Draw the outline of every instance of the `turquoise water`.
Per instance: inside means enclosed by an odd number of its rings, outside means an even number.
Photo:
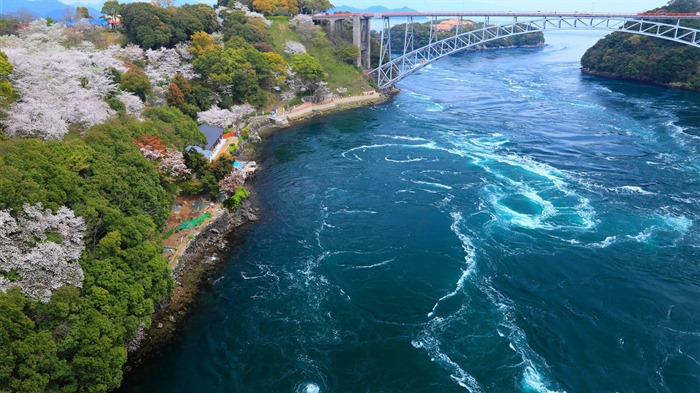
[[[580,75],[579,57],[595,40],[589,36],[554,35],[545,48],[466,53],[441,60],[400,83],[401,94],[385,105],[343,113],[279,132],[268,140],[255,187],[261,203],[261,219],[246,235],[186,325],[182,339],[133,377],[131,391],[138,392],[700,392],[700,94]]]

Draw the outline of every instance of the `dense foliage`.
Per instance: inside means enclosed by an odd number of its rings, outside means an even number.
[[[172,279],[162,254],[159,232],[169,214],[171,195],[167,190],[168,174],[158,170],[158,163],[144,157],[134,140],[142,136],[157,135],[177,148],[202,140],[195,123],[174,108],[153,108],[144,122],[127,117],[93,127],[82,137],[70,137],[60,141],[43,142],[37,139],[15,138],[0,141],[0,208],[19,213],[24,204],[42,203],[46,207],[57,211],[65,207],[72,209],[85,223],[84,251],[79,260],[84,276],[81,289],[68,285],[56,290],[48,303],[40,303],[12,290],[0,295],[0,386],[11,391],[36,392],[51,391],[74,392],[101,392],[118,386],[121,380],[121,367],[126,359],[125,343],[132,339],[141,325],[148,327],[155,305],[172,290]]]
[[[304,20],[287,36],[272,37],[270,20],[235,3],[217,13],[207,5],[167,7],[166,1],[119,4],[113,0],[104,3],[104,17],[122,15],[124,36],[114,31],[81,30],[39,20],[18,27],[7,20],[0,24],[0,32],[12,32],[18,35],[0,37],[0,262],[0,392],[102,392],[119,387],[128,349],[136,348],[157,305],[172,292],[173,281],[164,257],[160,235],[175,195],[228,196],[226,207],[233,208],[248,195],[242,186],[247,173],[233,170],[234,157],[226,153],[212,164],[191,145],[207,143],[195,120],[231,128],[262,106],[285,95],[299,101],[302,94],[319,101],[328,97],[326,66],[338,59],[324,33]],[[255,2],[259,7],[273,7],[272,13],[296,13],[298,9],[322,10],[331,5],[325,0]],[[284,43],[291,40],[303,49],[300,36],[307,37],[310,53],[284,53]],[[125,37],[126,46],[113,45]]]
[[[309,13],[325,12],[334,6],[327,0],[217,0],[217,6],[233,7],[237,2],[249,8],[267,15],[292,15],[298,12]]]
[[[625,33],[613,33],[598,42],[584,54],[581,60],[582,68],[584,72],[607,74],[618,77],[642,81],[666,84],[674,86],[700,90],[700,50],[691,46],[661,39]],[[672,0],[667,6],[656,9],[649,12],[700,12],[700,0]],[[681,22],[686,26],[700,28],[700,22]]]
[[[122,21],[127,37],[133,42],[145,49],[153,49],[165,46],[172,47],[179,43],[186,41],[197,31],[204,31],[211,34],[218,26],[217,18],[212,8],[204,4],[188,5],[169,9],[158,7],[150,3],[136,2],[121,5],[119,10],[122,16]]]

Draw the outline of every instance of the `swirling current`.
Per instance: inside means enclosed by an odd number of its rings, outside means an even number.
[[[580,56],[598,37],[585,34],[551,34],[546,47],[463,53],[433,63],[398,84],[402,92],[386,104],[321,118],[274,134],[265,144],[261,170],[254,185],[261,206],[261,220],[248,231],[186,325],[182,338],[132,378],[132,392],[700,392],[700,94],[584,75],[578,71]]]

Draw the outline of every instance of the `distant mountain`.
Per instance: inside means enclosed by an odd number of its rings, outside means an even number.
[[[339,12],[365,13],[373,13],[396,12],[417,12],[416,10],[406,7],[392,9],[382,6],[373,6],[363,9],[358,8],[345,5],[335,7],[328,10],[328,13]]]
[[[0,0],[0,14],[14,14],[20,11],[29,11],[34,17],[51,17],[55,19],[61,19],[65,16],[65,12],[67,5],[57,0],[35,0],[31,1],[23,0]],[[88,6],[88,10],[90,15],[97,18],[101,15],[99,10]],[[82,4],[70,5],[73,10]]]

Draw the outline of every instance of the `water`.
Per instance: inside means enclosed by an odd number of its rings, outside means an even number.
[[[341,114],[280,132],[270,139],[256,187],[262,202],[262,220],[252,228],[186,326],[184,336],[159,359],[135,375],[133,392],[700,392],[700,96],[696,93],[585,76],[578,72],[580,55],[596,40],[586,35],[551,35],[548,47],[461,54],[437,62],[401,83],[402,93],[386,105]]]

